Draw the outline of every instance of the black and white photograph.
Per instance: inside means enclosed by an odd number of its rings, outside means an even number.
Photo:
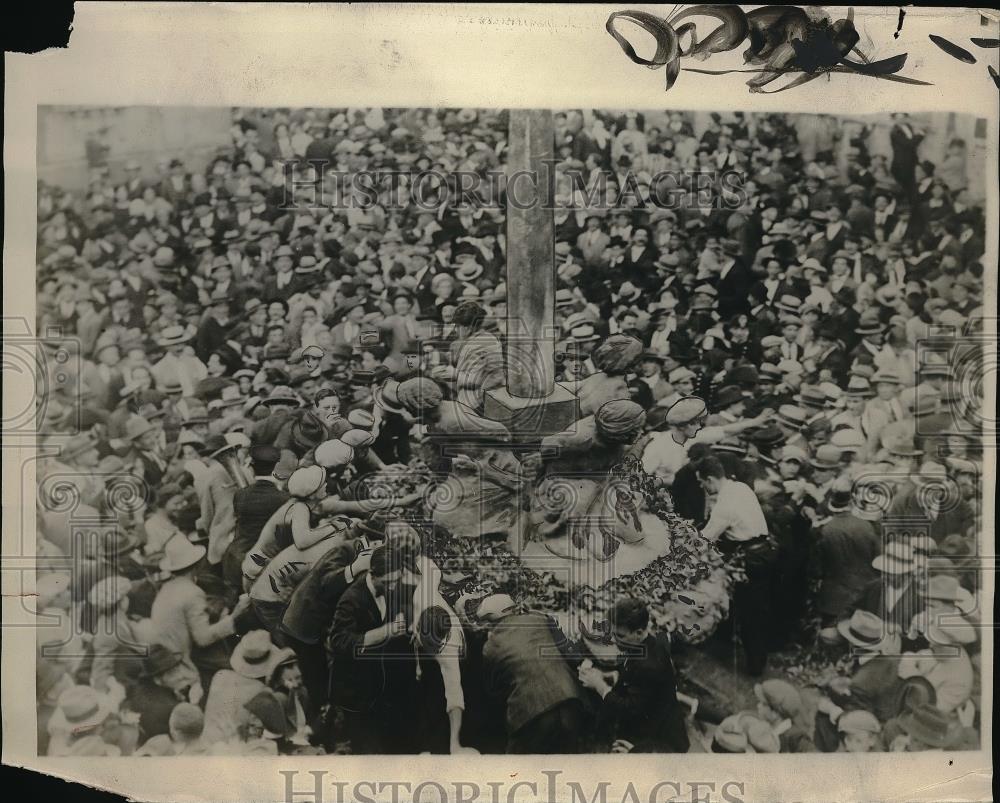
[[[732,778],[709,799],[774,800],[720,754],[796,754],[789,762],[879,759],[919,765],[991,751],[996,327],[996,112],[837,105],[784,111],[755,100],[801,66],[749,35],[759,76],[711,76],[736,85],[717,108],[670,89],[714,67],[720,36],[685,45],[677,11],[657,28],[637,11],[620,13],[657,39],[656,64],[637,57],[612,14],[604,37],[642,67],[666,66],[668,92],[634,104],[488,105],[366,102],[286,103],[37,103],[29,193],[7,199],[35,222],[15,265],[34,306],[5,305],[4,382],[30,380],[19,419],[4,414],[5,465],[19,455],[19,542],[4,541],[24,585],[9,595],[35,647],[17,659],[34,720],[17,723],[38,759],[122,760],[127,775],[246,761],[276,761],[265,799],[309,797],[309,766],[347,781],[390,776],[391,763],[344,775],[337,762],[458,756],[469,774],[486,758],[609,756],[686,755]],[[877,50],[860,42],[833,72],[861,87],[898,78],[902,94],[932,83],[924,71],[881,67],[891,41]],[[553,792],[557,760],[527,800],[590,799],[598,785]],[[830,8],[835,43],[856,23]],[[657,62],[663,40],[696,57]],[[681,799],[698,799],[697,782],[677,782]],[[21,334],[10,326],[8,309],[25,319]],[[35,357],[18,357],[30,336]]]

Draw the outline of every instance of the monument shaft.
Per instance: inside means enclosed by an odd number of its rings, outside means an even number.
[[[554,133],[552,112],[548,110],[511,110],[508,145],[507,272],[508,313],[512,326],[508,342],[508,391],[513,397],[538,399],[548,396],[554,390],[554,366],[553,351],[555,272],[552,162],[554,150]]]

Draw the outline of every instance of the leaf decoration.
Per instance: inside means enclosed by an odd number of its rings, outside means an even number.
[[[991,65],[987,65],[988,72],[991,77],[996,85],[1000,88],[1000,76],[995,69]]]
[[[802,7],[771,5],[745,12],[738,6],[702,4],[688,7],[664,19],[644,11],[630,10],[611,13],[606,22],[606,29],[632,62],[654,70],[665,67],[665,89],[670,90],[682,69],[705,74],[724,74],[730,72],[750,72],[756,75],[746,82],[750,92],[762,92],[764,87],[787,73],[801,73],[794,80],[779,89],[767,90],[769,94],[800,86],[820,75],[832,72],[845,72],[916,85],[931,85],[927,82],[895,75],[906,65],[907,53],[873,62],[859,46],[862,38],[854,23],[853,9],[848,10],[846,17],[833,20],[824,13],[821,18],[811,18]],[[744,65],[760,69],[716,71],[680,67],[681,58],[689,56],[704,62],[713,54],[733,50],[745,42],[749,45],[742,54]],[[632,44],[615,26],[618,19],[627,20],[653,36],[656,42],[656,51],[650,59],[639,56]],[[931,40],[945,52],[967,63],[976,63],[975,57],[963,48],[937,35],[930,35]],[[714,17],[722,23],[703,39],[699,40],[696,24],[689,19],[698,16]],[[972,42],[983,47],[996,47],[998,40],[973,38]],[[865,50],[872,45],[871,39],[865,39]]]
[[[973,54],[943,37],[930,33],[929,37],[939,48],[952,57],[969,64],[975,64],[977,60]]]
[[[716,17],[723,23],[710,33],[704,40],[692,47],[688,54],[694,58],[705,59],[713,54],[732,50],[745,40],[749,31],[749,24],[745,13],[739,6],[719,5],[700,5],[687,8],[671,19],[671,24],[675,24],[681,20],[691,16],[699,15]]]
[[[974,37],[969,40],[980,48],[996,48],[1000,47],[1000,39],[990,38],[982,38]]]
[[[904,67],[908,54],[904,53],[875,62],[863,63],[854,62],[848,59],[842,59],[842,63],[859,73],[869,75],[887,75],[896,73]]]
[[[640,11],[624,11],[611,13],[606,23],[606,29],[618,43],[627,56],[635,63],[656,70],[677,58],[677,37],[673,28],[664,21],[651,14]],[[620,18],[629,20],[656,38],[657,48],[652,60],[647,60],[638,55],[630,42],[614,27],[614,21]]]

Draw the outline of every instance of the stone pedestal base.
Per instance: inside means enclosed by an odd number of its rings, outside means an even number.
[[[486,417],[504,424],[510,431],[515,444],[539,442],[543,437],[563,431],[579,418],[579,401],[575,394],[557,382],[554,390],[549,396],[541,398],[523,398],[511,396],[505,387],[487,391],[485,395],[484,413]]]

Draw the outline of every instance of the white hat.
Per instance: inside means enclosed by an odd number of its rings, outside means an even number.
[[[179,571],[194,565],[205,555],[206,551],[204,546],[192,544],[183,534],[177,533],[167,541],[164,551],[164,557],[159,564],[159,568],[163,571],[172,572]]]
[[[273,644],[267,630],[254,630],[245,634],[235,648],[230,660],[230,664],[235,671],[248,678],[268,678],[278,666],[294,656],[294,652],[290,648],[279,649]]]
[[[302,499],[310,497],[326,484],[326,473],[322,464],[297,468],[288,479],[288,492],[294,497]]]
[[[350,445],[339,439],[333,439],[324,442],[317,446],[315,452],[315,459],[318,465],[324,468],[332,468],[344,466],[352,462],[354,458],[354,450]]]
[[[883,554],[876,557],[872,562],[872,566],[879,571],[892,574],[905,574],[913,570],[914,566],[913,550],[911,546],[898,541],[893,541],[887,545]]]
[[[476,611],[477,618],[481,620],[494,620],[510,614],[516,612],[517,607],[514,601],[508,594],[493,594],[483,599]]]

